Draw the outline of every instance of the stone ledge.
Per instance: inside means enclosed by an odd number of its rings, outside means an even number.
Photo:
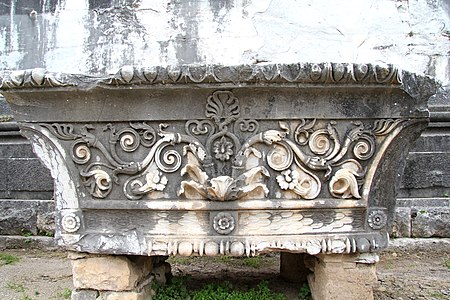
[[[450,207],[448,206],[421,206],[401,207],[397,207],[396,210],[393,229],[391,235],[393,237],[411,237],[418,238],[441,237],[441,238],[450,237]]]
[[[0,235],[0,250],[11,249],[39,249],[49,251],[64,251],[63,247],[59,247],[53,237],[35,236],[26,237],[22,236],[8,235]]]

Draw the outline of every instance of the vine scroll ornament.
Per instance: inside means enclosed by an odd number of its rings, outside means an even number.
[[[168,192],[170,197],[185,197],[189,199],[207,199],[215,201],[229,201],[241,199],[259,199],[270,196],[280,197],[309,200],[328,193],[332,198],[345,199],[361,199],[360,190],[364,180],[367,165],[375,154],[377,146],[385,136],[405,120],[401,119],[394,120],[390,119],[379,120],[369,125],[357,120],[343,130],[335,120],[326,122],[313,119],[304,119],[278,123],[278,129],[264,123],[265,131],[257,120],[242,118],[239,101],[231,91],[216,91],[206,99],[205,119],[187,121],[184,125],[184,133],[168,131],[177,126],[170,124],[159,124],[158,128],[146,122],[131,122],[121,129],[110,123],[103,127],[103,134],[89,124],[77,128],[67,124],[41,124],[58,138],[70,142],[72,160],[81,167],[79,173],[88,192],[95,198],[107,198],[115,186],[121,186],[124,196],[133,201],[153,193]],[[178,171],[185,180],[169,184],[177,189],[172,196],[166,189],[171,180],[169,174]],[[141,160],[128,160],[124,157],[141,157]],[[324,190],[321,185],[329,185]],[[268,184],[269,179],[275,184]]]

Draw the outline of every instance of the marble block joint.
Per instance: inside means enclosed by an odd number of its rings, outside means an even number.
[[[287,65],[195,66],[138,68],[125,65],[116,75],[99,78],[53,73],[40,69],[3,73],[2,92],[9,103],[22,132],[31,142],[35,152],[50,170],[54,179],[56,206],[56,240],[69,250],[89,253],[151,256],[182,255],[214,255],[250,256],[273,251],[319,255],[313,284],[327,279],[320,274],[325,265],[343,267],[323,255],[347,254],[353,258],[363,253],[380,251],[388,245],[388,229],[392,226],[399,173],[410,145],[428,125],[427,99],[434,93],[434,83],[429,79],[398,70],[390,65],[320,63]],[[346,261],[353,269],[363,269]]]

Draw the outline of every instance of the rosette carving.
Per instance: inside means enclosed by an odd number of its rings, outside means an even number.
[[[235,226],[235,220],[233,216],[229,213],[225,212],[219,212],[213,219],[213,227],[216,232],[220,234],[225,235],[230,233],[234,230]]]
[[[61,220],[61,225],[62,227],[66,232],[73,233],[77,232],[80,229],[81,225],[81,221],[79,216],[74,213],[68,213],[64,215]]]
[[[375,230],[379,230],[383,228],[387,225],[387,216],[384,210],[378,209],[373,209],[368,215],[368,221],[369,227],[370,227]]]

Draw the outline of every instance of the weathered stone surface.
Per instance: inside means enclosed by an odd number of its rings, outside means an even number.
[[[8,177],[4,175],[8,174],[7,173],[7,160],[5,159],[0,158],[0,170],[2,170],[2,176],[0,176],[0,191],[6,191],[7,189],[7,185]]]
[[[39,234],[37,233],[48,234],[52,234],[54,231],[54,201],[48,200],[49,201],[41,200],[37,201],[23,200],[0,200],[0,233],[8,235],[22,235],[28,233]]]
[[[168,263],[164,261],[159,261],[161,262],[154,262],[154,266],[152,270],[152,277],[153,275],[155,281],[161,284],[166,284],[166,283],[172,276],[171,269],[171,265]]]
[[[0,199],[51,199],[53,192],[53,183],[48,171],[36,157],[34,153],[32,153],[30,144],[26,142],[24,138],[19,135],[17,124],[9,123],[0,123],[0,167],[3,176],[0,176]]]
[[[422,208],[416,207],[412,213],[412,220],[411,237],[450,237],[450,207]]]
[[[450,188],[450,171],[445,167],[450,165],[450,151],[439,153],[411,153],[408,158],[408,163],[404,173],[404,188],[426,188],[432,186],[438,186]],[[442,195],[434,195],[437,197],[442,197]],[[427,172],[423,171],[427,170]]]
[[[45,212],[42,212],[37,214],[36,225],[37,230],[40,234],[47,235],[53,235],[55,230],[55,216],[54,205],[53,208],[51,208]]]
[[[28,233],[37,234],[36,221],[37,219],[38,203],[33,201],[11,200],[6,201],[0,201],[0,231],[2,234],[17,235],[22,235]]]
[[[31,146],[27,140],[21,136],[20,138],[14,138],[14,140],[6,141],[2,138],[0,141],[0,158],[36,158],[36,156],[33,152]],[[19,135],[19,129],[17,126],[17,135]]]
[[[394,66],[329,63],[299,63],[256,66],[181,66],[177,70],[167,67],[152,70],[127,66],[109,77],[84,79],[80,76],[56,74],[39,69],[10,73],[4,78],[2,86],[24,134],[33,142],[34,150],[53,173],[57,213],[57,240],[71,249],[88,252],[145,255],[255,255],[261,252],[286,251],[297,253],[347,253],[377,251],[387,246],[387,231],[392,223],[398,165],[407,153],[408,146],[427,124],[426,100],[434,91],[435,84],[431,80],[398,70]],[[62,95],[70,101],[60,102]],[[51,112],[43,107],[52,106]]]
[[[395,238],[398,237],[411,237],[411,208],[405,207],[397,207],[395,213],[394,222],[391,234],[390,235]]]
[[[139,292],[135,291],[131,291],[127,292],[128,291],[116,292],[101,292],[99,298],[96,299],[101,300],[151,300],[152,298],[153,293],[150,287],[151,286],[146,286],[140,291]]]
[[[83,257],[71,260],[74,286],[77,289],[88,289],[110,291],[132,291],[137,287],[143,279],[149,276],[152,269],[152,261],[151,257],[113,256],[97,256],[87,255]]]
[[[308,280],[313,299],[318,300],[339,300],[343,299],[350,300],[373,299],[373,287],[377,280],[375,264],[355,263],[358,259],[357,255],[321,255],[317,257],[312,266],[313,270],[313,274],[308,275]]]
[[[0,95],[0,122],[10,121],[9,120],[9,118],[12,117],[12,113],[9,106],[2,95]]]
[[[37,236],[23,237],[25,236],[20,236],[0,235],[0,250],[9,249],[39,249],[52,251],[57,250],[64,250],[57,245],[55,241],[52,237]]]
[[[99,295],[99,291],[93,290],[73,290],[71,296],[71,300],[97,300]]]
[[[400,1],[380,0],[375,4],[371,1],[353,1],[339,2],[323,0],[310,2],[287,0],[275,0],[224,2],[195,0],[168,2],[156,0],[139,2],[127,1],[119,8],[114,1],[70,0],[64,2],[49,0],[42,3],[36,0],[10,5],[11,1],[3,1],[0,21],[8,34],[1,34],[2,69],[22,69],[46,67],[53,70],[78,74],[104,74],[113,73],[123,65],[143,65],[150,66],[167,65],[175,67],[181,64],[217,64],[224,65],[278,63],[296,62],[299,58],[303,61],[350,61],[367,62],[384,61],[394,63],[404,69],[438,77],[443,83],[448,82],[448,38],[442,28],[449,28],[448,5],[444,0],[429,1],[423,0]],[[30,19],[31,6],[36,10],[36,18]],[[68,32],[72,33],[71,39],[64,38]],[[328,22],[322,22],[325,15]]]
[[[6,174],[9,178],[8,183],[8,189],[14,191],[53,191],[53,182],[49,172],[37,158],[12,158],[8,160],[8,164],[6,170]]]

